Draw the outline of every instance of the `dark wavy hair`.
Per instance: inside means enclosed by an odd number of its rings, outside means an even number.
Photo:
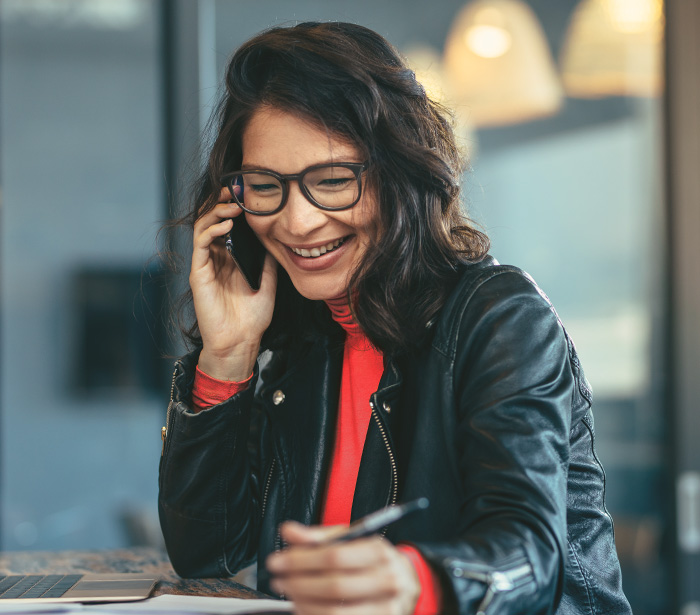
[[[459,262],[479,260],[488,252],[489,238],[471,225],[461,210],[459,182],[464,170],[447,111],[430,99],[393,47],[382,37],[368,28],[348,23],[305,22],[291,27],[275,27],[254,37],[237,50],[227,66],[225,90],[214,117],[215,135],[205,169],[197,181],[191,211],[181,222],[192,225],[198,216],[216,205],[223,173],[240,168],[242,160],[242,135],[253,114],[264,105],[299,116],[338,137],[351,141],[369,163],[367,183],[374,189],[379,205],[378,232],[351,278],[347,294],[355,318],[373,345],[388,355],[409,351],[422,343],[429,327],[456,281]],[[280,266],[275,311],[261,346],[273,349],[298,339],[312,337],[332,325],[323,302],[306,300],[295,289]],[[196,323],[185,334],[193,343],[201,343]]]

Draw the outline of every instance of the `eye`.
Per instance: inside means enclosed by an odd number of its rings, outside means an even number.
[[[334,192],[342,191],[354,186],[356,182],[354,174],[348,169],[341,167],[329,167],[315,170],[307,174],[305,178],[305,183],[309,189],[313,191]]]
[[[258,192],[263,192],[275,190],[280,187],[276,185],[271,183],[266,184],[262,183],[258,184],[251,184],[248,189]]]
[[[327,178],[322,180],[318,183],[318,187],[337,188],[342,188],[346,186],[351,182],[353,178],[342,178]]]
[[[281,189],[279,182],[275,178],[262,174],[251,174],[244,176],[245,190],[260,195],[277,194]]]

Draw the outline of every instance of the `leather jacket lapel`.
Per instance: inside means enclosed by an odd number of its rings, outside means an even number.
[[[342,344],[334,340],[326,340],[313,346],[307,354],[295,358],[295,367],[280,379],[267,383],[261,393],[271,423],[274,455],[280,464],[286,493],[284,510],[278,511],[279,520],[292,519],[307,524],[314,524],[319,522],[327,475],[334,445],[343,351]]]
[[[392,434],[392,423],[395,419],[399,398],[399,393],[402,380],[400,372],[394,362],[389,361],[385,363],[385,370],[376,393],[371,396],[370,404],[372,411],[358,474],[351,515],[351,519],[355,520],[380,508],[396,503],[398,495],[398,466],[396,460],[396,452]]]

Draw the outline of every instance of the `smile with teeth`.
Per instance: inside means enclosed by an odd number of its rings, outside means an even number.
[[[346,239],[346,237],[344,237],[327,244],[309,249],[301,248],[291,248],[293,252],[305,258],[316,258],[328,252],[333,251],[342,245]]]

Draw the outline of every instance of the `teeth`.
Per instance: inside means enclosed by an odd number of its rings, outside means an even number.
[[[323,246],[311,248],[312,249],[298,248],[291,248],[295,253],[305,258],[315,258],[320,256],[337,248],[344,242],[344,238],[329,243]]]

